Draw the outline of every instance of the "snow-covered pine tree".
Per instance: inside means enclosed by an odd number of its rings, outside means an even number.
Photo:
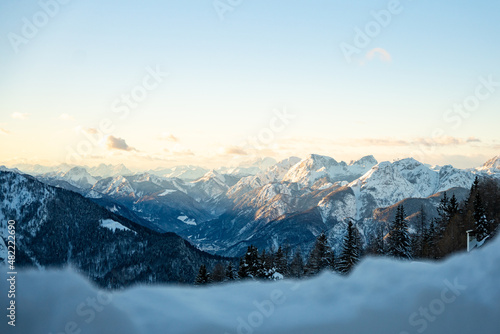
[[[408,230],[408,225],[405,218],[406,214],[403,205],[399,205],[397,208],[396,216],[394,221],[391,227],[389,238],[389,254],[395,258],[406,259],[411,259],[411,253],[412,255],[410,236]]]
[[[228,264],[225,270],[225,281],[231,281],[236,279],[236,275],[235,275],[233,267],[231,263],[228,263]]]
[[[261,267],[257,277],[262,278],[269,279],[275,272],[274,263],[273,265],[274,259],[274,254],[272,254],[272,252],[267,253],[266,250],[263,250],[260,257],[260,259]]]
[[[200,285],[207,284],[211,282],[210,274],[209,274],[205,265],[201,265],[197,276],[194,283],[196,284],[194,285]]]
[[[343,242],[342,251],[338,263],[337,267],[337,271],[343,274],[348,274],[360,260],[360,256],[361,252],[360,245],[361,243],[358,230],[353,224],[352,221],[348,221],[347,231],[344,237]]]
[[[473,213],[475,224],[475,229],[477,240],[481,241],[488,236],[490,228],[489,227],[489,222],[486,216],[486,210],[485,210],[481,196],[479,192],[477,192],[475,197],[474,204],[474,213]]]
[[[247,249],[245,256],[240,260],[240,267],[238,273],[241,278],[251,278],[256,279],[262,276],[263,272],[261,260],[258,251],[257,247],[250,245]]]
[[[249,278],[248,268],[248,264],[245,262],[245,258],[243,257],[241,258],[240,259],[238,269],[237,274],[238,272],[238,278],[240,279],[244,279]]]

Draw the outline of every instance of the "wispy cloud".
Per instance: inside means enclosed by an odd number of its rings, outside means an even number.
[[[248,152],[242,148],[237,146],[228,146],[230,147],[226,147],[222,148],[221,153],[228,155],[248,155]]]
[[[374,58],[386,63],[390,63],[392,61],[392,57],[390,53],[386,50],[382,48],[378,47],[370,50],[366,53],[364,58],[361,61],[361,65],[363,65],[370,61],[374,59]]]
[[[446,146],[463,145],[471,143],[479,143],[482,141],[478,138],[474,137],[465,138],[461,138],[449,136],[441,136],[443,137],[430,138],[426,138],[422,137],[406,140],[391,138],[364,138],[349,140],[345,145],[360,146],[412,146],[416,145],[435,146]]]
[[[136,149],[132,147],[129,146],[124,139],[115,137],[111,135],[107,137],[107,141],[106,144],[108,149],[113,150],[133,151],[137,150]]]
[[[421,144],[427,146],[441,146],[462,145],[472,143],[477,143],[482,141],[477,138],[473,137],[465,138],[460,138],[449,136],[441,136],[443,137],[431,138],[418,138],[411,144]]]
[[[26,113],[15,112],[11,114],[11,117],[14,119],[18,119],[23,120],[28,119],[31,114],[27,113]]]
[[[193,156],[195,155],[193,151],[190,149],[180,144],[175,144],[174,146],[169,149],[165,148],[164,147],[163,152],[170,156]]]
[[[172,134],[167,132],[162,132],[158,137],[158,139],[166,141],[177,142],[179,141],[179,138],[178,138]]]
[[[3,135],[10,135],[10,131],[7,130],[3,128],[0,128],[0,134]]]
[[[88,134],[97,134],[98,132],[98,130],[94,128],[85,128],[87,129],[82,130]]]

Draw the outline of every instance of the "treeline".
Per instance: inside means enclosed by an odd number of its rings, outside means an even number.
[[[487,241],[492,238],[498,229],[500,218],[500,183],[489,179],[481,182],[476,178],[467,198],[460,203],[454,194],[450,199],[445,192],[439,204],[437,218],[428,219],[423,206],[418,214],[414,233],[410,233],[408,220],[403,205],[398,206],[394,220],[388,224],[380,224],[374,228],[367,244],[363,244],[360,232],[352,221],[348,221],[340,249],[336,255],[325,232],[319,235],[306,258],[299,247],[292,252],[289,246],[279,247],[276,252],[264,250],[260,252],[254,245],[249,246],[245,255],[241,258],[237,267],[230,263],[226,266],[219,262],[210,273],[206,266],[202,264],[194,284],[202,284],[231,281],[239,279],[251,279],[274,280],[286,278],[299,278],[313,276],[324,270],[328,270],[345,275],[349,274],[363,256],[387,256],[400,259],[439,259],[458,251],[465,250],[467,246],[466,231],[471,231],[478,241]]]

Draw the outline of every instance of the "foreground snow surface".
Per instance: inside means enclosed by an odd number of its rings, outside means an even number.
[[[19,272],[17,279],[17,311],[16,328],[9,327],[4,314],[0,326],[0,333],[194,333],[198,334],[221,333],[285,333],[289,334],[354,333],[499,333],[500,323],[500,238],[469,254],[460,254],[440,264],[418,263],[403,263],[385,259],[367,259],[347,278],[327,273],[315,278],[299,282],[285,280],[272,283],[247,282],[207,287],[141,286],[110,294],[96,289],[83,278],[72,271],[35,271]],[[3,295],[8,291],[7,280],[1,279],[0,290]]]

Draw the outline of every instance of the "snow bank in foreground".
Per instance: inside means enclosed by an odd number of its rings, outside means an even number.
[[[0,333],[120,333],[124,334],[187,333],[199,334],[254,333],[320,334],[325,333],[373,333],[390,334],[413,333],[498,333],[500,325],[500,238],[471,254],[460,254],[441,264],[415,263],[401,263],[384,259],[371,259],[364,261],[347,279],[326,273],[311,280],[297,282],[284,280],[272,283],[249,282],[204,288],[196,287],[138,287],[110,294],[95,289],[81,277],[70,271],[31,271],[19,273],[17,302],[18,308],[17,329],[7,328],[5,314],[0,324]],[[7,292],[7,281],[3,278],[0,282],[0,293]]]

